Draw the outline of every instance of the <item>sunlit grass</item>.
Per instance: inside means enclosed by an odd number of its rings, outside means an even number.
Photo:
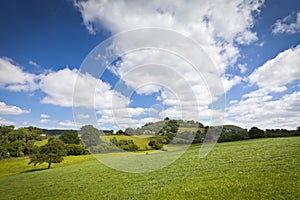
[[[141,150],[145,149],[149,149],[151,147],[148,145],[151,138],[152,137],[138,136],[134,136],[118,135],[109,135],[107,136],[101,136],[101,139],[104,141],[109,141],[113,138],[115,137],[118,141],[123,140],[133,140],[133,141]]]
[[[224,143],[219,143],[207,157],[199,160],[199,145],[194,145],[180,158],[172,164],[162,169],[150,173],[136,174],[121,172],[107,167],[96,160],[91,155],[74,157],[67,157],[62,164],[53,165],[53,169],[30,172],[25,171],[29,169],[26,163],[26,159],[17,159],[0,161],[0,172],[13,168],[20,174],[0,177],[0,199],[300,199],[300,137],[291,137],[289,138],[273,138]],[[124,154],[118,153],[99,155],[105,156],[109,159],[119,159]],[[156,155],[168,155],[158,151]],[[138,155],[134,158],[138,159]]]
[[[40,141],[37,141],[34,143],[35,145],[40,147],[41,146],[45,145],[48,141],[48,139],[44,139]]]

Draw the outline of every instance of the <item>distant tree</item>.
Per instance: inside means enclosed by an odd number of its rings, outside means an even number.
[[[12,142],[7,145],[6,147],[11,157],[20,157],[24,156],[23,149],[24,151],[25,146],[25,142],[21,140],[16,140]]]
[[[40,134],[42,134],[42,130],[43,129],[32,126],[28,126],[30,127],[26,127],[18,129],[19,130],[24,130],[25,134],[25,140],[26,142],[30,140],[41,140]]]
[[[168,131],[166,132],[170,132],[175,133],[178,131],[179,124],[177,120],[171,120],[167,121],[167,122],[164,128]]]
[[[36,166],[36,164],[41,164],[45,162],[49,163],[48,164],[48,169],[50,168],[52,163],[59,163],[63,161],[63,156],[67,155],[66,154],[66,151],[64,142],[57,138],[54,137],[50,137],[52,138],[49,138],[48,143],[40,147],[39,148],[36,153],[29,155],[30,161],[28,164],[28,165],[32,163]]]
[[[8,143],[9,145],[9,141],[7,136],[0,136],[0,146],[5,147]]]
[[[265,132],[262,130],[256,127],[253,127],[249,130],[248,135],[250,138],[264,138],[265,136]]]
[[[118,139],[117,141],[116,137],[112,137],[114,138],[110,139],[110,142],[115,145],[118,146]]]
[[[59,139],[60,139],[66,144],[80,144],[80,139],[78,135],[77,131],[71,130],[67,130],[63,132],[59,137]]]
[[[13,126],[0,126],[0,136],[3,136],[8,135],[9,132],[13,131],[15,127]]]
[[[95,128],[91,125],[87,125],[82,127],[81,128],[79,132],[80,133],[83,144],[87,147],[96,146],[100,144],[101,140],[100,141],[100,136],[101,134],[99,130]]]
[[[135,132],[133,128],[126,128],[125,130],[125,134],[128,135],[135,135]]]
[[[65,147],[66,147],[67,155],[82,155],[86,154],[86,150],[84,146],[81,144],[66,144]]]
[[[117,131],[116,134],[119,135],[124,135],[125,134],[121,129]]]
[[[163,148],[163,145],[165,141],[163,139],[159,138],[155,139],[152,139],[150,140],[148,145],[152,147],[153,149],[158,150]]]
[[[0,160],[5,158],[9,158],[10,156],[10,154],[8,150],[6,150],[8,149],[2,146],[0,146]]]
[[[25,140],[25,136],[29,133],[27,133],[28,131],[24,129],[19,129],[21,130],[15,130],[11,131],[8,135],[8,139],[11,143],[12,142],[19,140]]]

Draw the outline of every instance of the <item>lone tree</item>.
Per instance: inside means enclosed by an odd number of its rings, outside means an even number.
[[[51,163],[59,163],[63,161],[63,156],[67,155],[66,154],[66,151],[64,142],[57,138],[53,137],[51,138],[49,138],[48,143],[36,149],[35,153],[34,153],[29,156],[30,160],[30,161],[28,164],[34,163],[34,166],[36,166],[36,164],[41,164],[45,162],[49,163],[48,164],[48,170],[51,166]]]

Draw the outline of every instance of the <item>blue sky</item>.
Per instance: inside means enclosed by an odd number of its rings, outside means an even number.
[[[63,1],[59,0],[45,1],[22,1],[13,0],[1,2],[0,10],[0,124],[5,125],[12,124],[18,127],[31,125],[46,128],[77,128],[84,124],[94,124],[101,129],[118,129],[130,126],[136,127],[148,122],[160,120],[167,116],[174,118],[195,119],[207,124],[211,124],[213,113],[224,118],[224,124],[235,124],[247,128],[254,126],[262,128],[283,128],[294,129],[299,126],[300,110],[300,3],[296,0],[282,1],[278,0],[254,1],[230,0],[220,3],[213,1],[184,2],[180,1],[119,1],[115,2],[97,1]],[[212,78],[208,78],[207,71],[203,70],[201,75],[195,74],[191,66],[178,57],[155,49],[137,51],[123,55],[118,54],[117,49],[112,49],[117,58],[99,78],[80,71],[81,64],[91,51],[104,40],[121,32],[150,27],[171,30],[193,40],[206,52],[198,56],[209,56],[216,69]],[[223,110],[213,110],[212,105],[223,95],[227,96]],[[121,93],[116,87],[121,82],[133,94],[129,96]],[[125,49],[128,41],[112,38],[111,41]],[[81,83],[76,90],[81,98],[74,101],[73,91],[76,84],[76,79]],[[215,88],[214,77],[222,82],[223,89]],[[215,89],[215,96],[211,96],[206,84]],[[145,41],[154,41],[159,38],[145,37]],[[183,96],[188,90],[192,96]],[[182,50],[189,53],[189,48]]]

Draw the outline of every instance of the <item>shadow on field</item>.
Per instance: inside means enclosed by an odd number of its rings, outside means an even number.
[[[32,169],[21,172],[22,173],[28,173],[38,171],[46,170],[49,168],[41,168],[37,169]]]

